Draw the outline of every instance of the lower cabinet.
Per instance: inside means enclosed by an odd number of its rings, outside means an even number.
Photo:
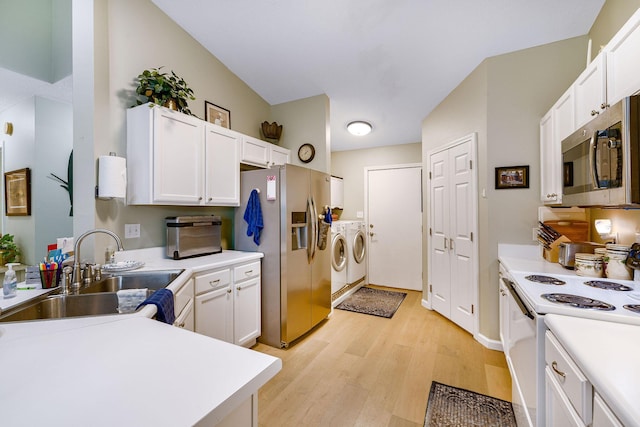
[[[195,278],[195,332],[231,343],[248,347],[252,346],[261,333],[261,300],[260,261],[208,271],[198,274]]]
[[[195,331],[194,306],[194,279],[190,278],[175,294],[174,299],[174,309],[176,314],[176,318],[173,325],[190,331]]]

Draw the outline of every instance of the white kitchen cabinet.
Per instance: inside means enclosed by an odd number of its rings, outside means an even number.
[[[253,346],[261,333],[261,269],[259,261],[235,265],[228,268],[214,270],[198,274],[195,279],[195,331],[208,336],[247,347]]]
[[[239,206],[239,146],[241,138],[238,133],[209,123],[188,115],[155,105],[146,104],[127,110],[127,203],[134,205],[184,205],[197,206],[208,205]]]
[[[640,73],[637,72],[640,68],[640,35],[640,8],[631,17],[616,34],[604,48],[606,55],[606,67],[607,99],[609,104],[612,105],[626,96],[632,95],[640,90]]]
[[[508,341],[509,333],[508,326],[509,328],[509,290],[503,280],[503,268],[500,264],[499,271],[499,292],[500,296],[499,303],[499,318],[500,338],[503,350],[506,359],[509,359],[509,345]]]
[[[194,306],[194,279],[190,278],[175,294],[174,299],[174,309],[176,314],[176,318],[173,325],[193,332],[195,329]]]
[[[575,123],[574,130],[585,124],[606,109],[607,105],[606,82],[606,67],[605,63],[606,55],[601,52],[586,68],[580,75],[574,83],[575,89]]]
[[[256,138],[250,137],[245,135],[242,139],[241,160],[242,163],[260,167],[267,168],[273,165],[280,165],[288,163],[290,159],[290,150],[267,142]]]
[[[596,392],[594,396],[593,411],[593,427],[623,427],[623,425],[618,419],[613,412],[604,401],[600,395]]]
[[[545,426],[550,427],[586,427],[571,405],[570,401],[562,390],[548,365],[545,370],[545,385],[546,407],[546,415]]]

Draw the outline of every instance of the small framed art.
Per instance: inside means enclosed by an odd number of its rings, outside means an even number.
[[[31,214],[30,195],[30,168],[23,169],[11,171],[4,174],[5,194],[5,208],[7,216],[28,216]]]
[[[205,120],[228,129],[230,129],[230,111],[224,108],[209,102],[205,100]]]
[[[495,189],[529,188],[529,165],[524,166],[495,167]]]

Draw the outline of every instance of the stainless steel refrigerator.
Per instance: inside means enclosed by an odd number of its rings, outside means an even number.
[[[262,269],[262,334],[258,341],[274,347],[285,347],[327,318],[331,309],[331,278],[330,231],[327,224],[322,222],[324,209],[330,205],[330,175],[290,164],[266,169],[241,172],[241,206],[236,211],[234,224],[235,250],[263,252]],[[258,189],[264,227],[260,234],[259,244],[254,243],[254,236],[247,236],[248,223],[243,219],[252,189]]]

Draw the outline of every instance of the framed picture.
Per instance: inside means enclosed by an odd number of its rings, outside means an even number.
[[[230,111],[224,108],[209,102],[205,100],[205,120],[211,123],[230,129]]]
[[[529,188],[529,165],[525,166],[520,166],[498,167],[495,168],[495,189]]]
[[[30,200],[31,196],[30,191],[30,168],[26,168],[17,170],[4,173],[5,195],[5,208],[7,216],[27,216],[31,214],[30,209],[31,209]]]

